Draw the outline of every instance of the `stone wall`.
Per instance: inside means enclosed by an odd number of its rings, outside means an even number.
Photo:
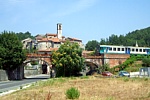
[[[27,76],[33,75],[37,75],[42,74],[42,71],[37,69],[27,69],[29,70],[24,70],[24,74],[25,78]]]
[[[85,57],[85,61],[87,62],[91,62],[97,65],[98,66],[99,66],[103,64],[103,57],[99,56],[87,56],[89,57]]]
[[[8,81],[8,76],[5,70],[0,70],[0,81]]]

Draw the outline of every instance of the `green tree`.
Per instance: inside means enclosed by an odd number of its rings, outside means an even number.
[[[81,71],[84,66],[84,58],[82,56],[82,50],[77,43],[71,43],[68,41],[66,42],[60,46],[60,47],[57,51],[53,51],[52,56],[52,64],[56,69],[56,76],[75,76]]]
[[[0,45],[0,69],[2,69],[2,56],[5,52],[4,51],[4,47],[3,49]]]
[[[17,36],[14,32],[9,32],[5,31],[1,33],[0,36],[0,56],[1,68],[7,70],[11,71],[12,70],[17,69],[15,68],[19,67],[19,65],[23,63],[23,62],[26,58],[26,55],[22,48],[23,47],[21,42],[19,40]]]
[[[16,34],[20,41],[25,39],[28,38],[34,39],[35,37],[32,36],[30,32],[26,31],[28,32],[23,33],[23,32],[16,33]]]
[[[100,44],[101,45],[105,45],[106,43],[105,39],[101,39]]]
[[[146,57],[145,56],[142,60],[144,68],[145,67],[150,67],[150,58]]]
[[[117,45],[119,43],[119,39],[117,35],[112,34],[109,38],[110,43],[114,45]]]
[[[95,40],[91,40],[93,41],[88,41],[87,45],[86,43],[85,49],[88,51],[94,51],[99,44],[99,42]]]

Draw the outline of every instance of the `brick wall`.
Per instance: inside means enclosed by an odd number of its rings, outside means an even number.
[[[85,57],[86,61],[92,62],[98,65],[99,66],[103,65],[107,63],[109,64],[110,68],[111,68],[120,64],[121,64],[126,61],[126,59],[130,57],[130,55],[126,54],[103,54],[105,55],[95,56],[89,56]]]
[[[115,66],[119,65],[126,61],[126,59],[127,59],[131,56],[128,54],[104,54],[104,63],[108,63],[110,67],[111,68]]]

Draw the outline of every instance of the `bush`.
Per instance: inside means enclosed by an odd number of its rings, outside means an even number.
[[[143,66],[148,67],[150,66],[150,58],[146,58],[146,57],[142,59],[143,65]]]
[[[129,80],[130,79],[126,77],[122,79],[125,81],[123,82],[128,82]]]
[[[66,91],[66,95],[67,99],[78,99],[80,95],[80,93],[76,88],[72,87]]]

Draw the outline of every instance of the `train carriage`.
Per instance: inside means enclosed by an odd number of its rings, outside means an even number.
[[[150,55],[150,48],[148,47],[140,47],[126,46],[122,46],[108,45],[100,45],[99,52],[101,54],[109,53],[110,54],[116,53],[117,54],[137,54]]]

